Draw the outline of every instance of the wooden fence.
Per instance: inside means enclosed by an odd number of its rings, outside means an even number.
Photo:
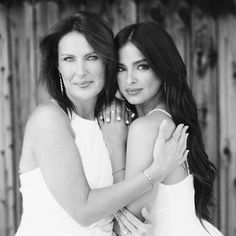
[[[24,128],[27,118],[36,105],[44,101],[49,97],[43,87],[37,88],[35,83],[39,73],[39,41],[43,34],[59,19],[68,14],[82,10],[95,12],[104,17],[116,33],[124,26],[139,21],[156,21],[163,24],[167,30],[173,37],[188,68],[188,81],[198,104],[199,116],[203,131],[206,148],[210,158],[217,166],[218,174],[215,186],[215,194],[218,207],[213,212],[215,223],[226,236],[236,236],[236,109],[236,82],[236,17],[232,15],[229,7],[222,5],[224,14],[206,11],[201,6],[191,5],[186,0],[172,1],[151,0],[147,1],[137,0],[57,0],[51,1],[37,0],[6,0],[0,2],[0,236],[13,236],[20,219],[21,203],[17,170],[21,151]]]

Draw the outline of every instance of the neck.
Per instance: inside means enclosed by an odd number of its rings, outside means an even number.
[[[166,110],[166,103],[163,101],[161,101],[156,98],[153,99],[153,100],[140,104],[139,104],[135,106],[139,117],[145,116],[147,114],[152,110],[158,108],[158,109],[162,109]]]
[[[90,120],[94,120],[95,118],[95,111],[96,101],[76,101],[78,102],[73,101],[74,107],[75,105],[75,110],[76,114],[85,119]]]

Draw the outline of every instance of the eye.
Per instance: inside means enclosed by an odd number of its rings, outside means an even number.
[[[150,68],[148,64],[140,64],[139,66],[138,64],[138,69],[141,70],[148,70]]]
[[[74,60],[74,58],[70,56],[63,58],[64,61],[69,62],[73,62]]]
[[[87,58],[87,60],[92,61],[94,61],[98,59],[98,56],[96,55],[89,55]]]
[[[117,66],[117,72],[120,72],[125,71],[125,68],[121,66]]]

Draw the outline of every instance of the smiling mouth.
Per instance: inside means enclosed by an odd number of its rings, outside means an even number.
[[[127,94],[133,96],[131,95],[136,95],[140,93],[142,89],[126,89]]]
[[[91,81],[84,81],[86,82],[77,83],[75,84],[81,88],[86,88],[90,86],[93,82]]]

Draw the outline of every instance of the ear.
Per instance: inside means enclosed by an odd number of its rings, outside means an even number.
[[[123,96],[119,90],[118,88],[117,91],[115,95],[115,97],[121,100],[125,100],[124,96]]]

